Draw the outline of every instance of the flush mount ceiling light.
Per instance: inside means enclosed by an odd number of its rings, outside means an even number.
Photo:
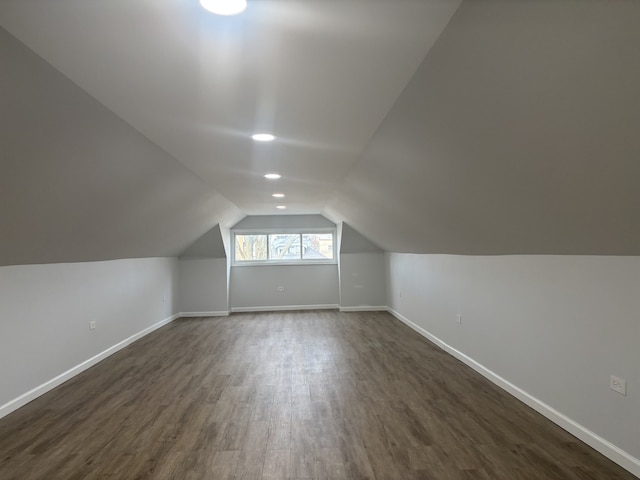
[[[272,134],[266,133],[260,133],[252,135],[252,139],[255,141],[262,142],[270,142],[274,140],[275,140],[276,136]]]
[[[277,205],[276,208],[282,210],[288,208],[284,205]]]
[[[272,197],[277,198],[284,198],[285,196],[285,194],[281,193],[276,193],[272,194]]]
[[[238,14],[244,11],[247,6],[246,0],[200,0],[201,6],[208,11],[218,15],[230,16]]]
[[[268,173],[264,175],[265,178],[271,180],[276,180],[281,178],[283,176],[277,173]]]

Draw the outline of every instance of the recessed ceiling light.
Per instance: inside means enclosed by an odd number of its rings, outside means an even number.
[[[275,140],[276,136],[272,134],[266,133],[260,133],[252,135],[252,139],[259,142],[270,142],[274,140]]]
[[[282,210],[288,208],[284,205],[277,205],[276,208]]]
[[[281,193],[276,193],[272,194],[272,197],[277,198],[284,198],[285,196],[285,194]]]
[[[267,179],[274,180],[279,179],[283,176],[282,175],[275,173],[269,173],[264,175],[264,177]]]
[[[239,14],[245,10],[247,6],[246,0],[200,0],[200,3],[203,8],[215,14],[227,16]]]

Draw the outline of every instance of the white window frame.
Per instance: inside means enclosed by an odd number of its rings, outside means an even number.
[[[232,249],[232,266],[250,266],[283,265],[302,265],[325,264],[337,264],[336,246],[337,238],[336,229],[328,227],[304,228],[289,228],[253,229],[235,229],[231,231]],[[236,259],[236,235],[265,235],[267,238],[267,255],[269,255],[270,248],[269,241],[269,235],[280,234],[297,234],[301,236],[301,247],[302,245],[302,235],[307,234],[321,234],[319,233],[332,234],[332,252],[333,258],[329,259],[305,259],[301,258],[297,260],[283,260],[279,259],[275,260],[269,259],[265,260],[245,261]]]

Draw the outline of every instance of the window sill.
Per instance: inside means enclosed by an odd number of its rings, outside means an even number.
[[[272,261],[250,262],[236,262],[232,263],[231,267],[250,267],[279,266],[302,266],[325,265],[337,265],[337,260],[319,260],[317,261],[290,261],[282,262]]]

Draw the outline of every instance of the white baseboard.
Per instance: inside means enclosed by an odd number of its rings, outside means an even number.
[[[197,312],[180,312],[178,316],[186,318],[195,317],[210,317],[225,316],[229,316],[230,311],[226,310],[227,311],[219,311]]]
[[[50,380],[10,401],[0,407],[0,418],[9,414],[40,396],[46,393],[75,376],[122,349],[139,339],[159,328],[179,318],[179,314],[175,314],[155,324],[154,324],[118,343],[98,354],[90,358]]]
[[[505,379],[458,350],[454,348],[394,310],[388,307],[387,311],[411,328],[482,375],[486,378],[559,426],[636,476],[640,477],[640,460],[631,455],[553,408]]]
[[[342,312],[367,312],[384,311],[388,311],[388,308],[385,306],[352,306],[342,307],[341,305],[340,310]]]
[[[296,305],[274,306],[243,307],[234,307],[229,310],[233,313],[238,313],[277,311],[304,310],[315,310],[338,309],[340,305],[334,304],[323,304],[319,305]]]

